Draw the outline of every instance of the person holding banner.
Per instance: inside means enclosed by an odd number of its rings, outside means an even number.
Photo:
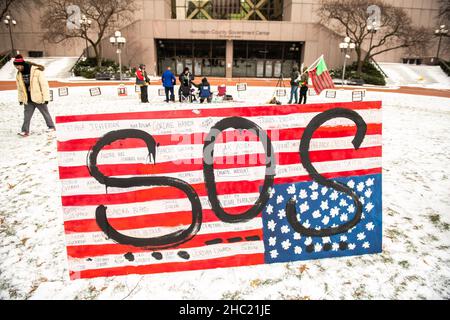
[[[136,85],[140,85],[141,98],[141,102],[144,103],[148,103],[148,85],[150,81],[148,77],[145,68],[147,67],[143,64],[140,64],[138,70],[136,70]]]
[[[306,104],[308,88],[308,85],[306,81],[303,81],[301,85],[300,92],[300,97],[299,104],[302,104],[302,100],[304,105],[305,104]]]
[[[294,98],[295,104],[299,103],[298,102],[298,91],[300,78],[300,74],[298,70],[298,66],[295,65],[293,68],[291,75],[291,82],[290,80],[291,87],[290,98],[288,104],[291,104]]]
[[[25,137],[29,135],[30,123],[31,119],[36,108],[40,111],[43,116],[49,131],[55,131],[55,126],[48,109],[47,105],[50,99],[49,90],[49,85],[43,72],[45,68],[41,65],[25,61],[22,55],[17,55],[13,62],[14,65],[17,70],[16,80],[18,92],[18,98],[20,105],[24,105],[24,119],[21,131],[18,135]]]
[[[174,74],[172,73],[171,68],[172,67],[168,66],[166,71],[162,74],[162,83],[165,90],[166,100],[165,100],[168,104],[169,100],[169,91],[170,93],[170,101],[175,101],[174,90],[174,86],[176,83],[176,78]]]

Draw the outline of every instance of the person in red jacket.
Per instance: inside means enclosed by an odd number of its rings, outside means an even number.
[[[147,73],[145,69],[147,67],[143,64],[140,64],[138,69],[136,71],[136,85],[140,85],[141,98],[141,102],[146,103],[148,103],[148,85],[150,81],[150,80],[147,75]]]

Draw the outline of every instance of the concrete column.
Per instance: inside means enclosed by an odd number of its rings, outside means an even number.
[[[225,73],[226,78],[232,78],[232,74],[233,58],[233,41],[231,40],[227,40],[226,43],[226,75]]]

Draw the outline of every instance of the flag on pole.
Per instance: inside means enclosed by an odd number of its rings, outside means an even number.
[[[333,89],[335,88],[334,84],[324,60],[323,55],[312,65],[314,67],[308,69],[309,76],[311,79],[315,91],[319,94],[325,89]]]

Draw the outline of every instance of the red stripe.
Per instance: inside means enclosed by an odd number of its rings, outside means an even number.
[[[185,198],[185,194],[181,191],[177,189],[169,187],[156,187],[148,189],[114,194],[90,195],[84,195],[62,196],[62,206],[75,206],[98,205],[100,204],[107,205],[144,202],[153,200],[174,199]],[[256,181],[244,181],[220,182],[216,184],[219,195],[222,194],[241,194],[257,192],[263,183],[260,179]],[[348,171],[321,174],[328,178],[333,178],[351,176],[356,176],[381,173],[381,167],[369,169]],[[311,180],[309,175],[303,176],[296,176],[284,178],[275,178],[275,184],[293,183]],[[205,196],[207,195],[204,183],[192,185],[199,196]]]
[[[203,144],[207,133],[193,133],[180,135],[176,134],[158,135],[154,135],[155,141],[163,146],[182,144]],[[314,132],[313,138],[334,138],[354,135],[356,131],[356,125],[350,125],[346,126],[335,126],[331,127],[323,126]],[[95,144],[100,137],[95,138],[79,139],[57,142],[57,149],[59,152],[78,151],[89,151]],[[268,130],[267,133],[271,141],[300,140],[304,132],[304,128],[289,128],[291,129]],[[102,150],[134,148],[142,148],[147,147],[142,139],[122,139],[104,147]],[[225,136],[221,134],[217,136],[216,143],[224,143],[224,137],[227,142],[237,141],[242,141],[245,139],[252,141],[256,141],[257,137],[246,134],[242,135],[238,130],[233,131],[227,131]],[[367,127],[366,135],[381,134],[383,126],[379,123],[369,123]]]
[[[69,257],[76,258],[85,258],[105,255],[124,254],[129,252],[134,253],[148,252],[148,250],[134,246],[117,244],[88,245],[72,246],[67,246],[67,252]],[[223,243],[230,243],[228,239],[238,237],[242,238],[242,242],[247,242],[246,237],[258,236],[262,242],[263,234],[262,228],[258,229],[241,231],[237,232],[214,233],[208,234],[203,234],[197,235],[189,241],[177,246],[176,249],[186,249],[207,246],[204,242],[216,239],[221,239]]]
[[[122,230],[157,227],[173,227],[183,225],[190,225],[192,221],[192,211],[179,211],[177,212],[169,212],[132,216],[117,218],[109,218],[108,221],[116,230]],[[78,220],[64,221],[65,233],[92,232],[97,232],[101,231],[97,224],[95,219],[82,219]],[[202,209],[202,221],[203,223],[220,221],[211,209]],[[234,207],[227,208],[227,212],[231,214],[239,214],[249,209],[251,205],[246,206]],[[94,217],[95,212],[93,212]]]
[[[191,261],[171,263],[164,263],[152,265],[132,266],[85,270],[78,272],[70,271],[70,278],[73,280],[82,278],[106,277],[130,274],[146,274],[194,270],[220,268],[226,268],[238,266],[244,266],[264,264],[264,253],[256,253],[258,254],[238,255],[227,257],[204,260]]]
[[[58,124],[71,122],[86,121],[132,120],[159,119],[193,118],[216,117],[225,117],[238,116],[242,117],[261,116],[276,116],[294,114],[298,114],[310,112],[320,112],[339,107],[355,110],[374,109],[381,109],[381,101],[365,101],[363,102],[340,102],[332,103],[310,104],[304,106],[300,109],[295,105],[282,105],[275,108],[272,106],[240,107],[201,109],[199,114],[194,113],[190,110],[157,111],[145,112],[132,112],[124,113],[104,114],[65,116],[57,116],[56,121]]]
[[[120,164],[98,165],[99,170],[106,176],[111,176],[153,174],[159,174],[203,170],[202,158],[178,160],[177,164],[172,161],[153,164]],[[353,149],[345,149],[325,150],[311,151],[309,154],[312,162],[318,162],[375,157],[381,157],[382,153],[382,146],[373,147],[361,148],[357,150]],[[229,169],[247,167],[255,167],[265,165],[265,154],[247,154],[249,155],[215,157],[214,169]],[[84,165],[85,166],[59,167],[59,171],[60,179],[65,179],[84,178],[91,177],[88,167]],[[276,153],[276,161],[277,165],[284,165],[301,164],[301,159],[298,152]]]

